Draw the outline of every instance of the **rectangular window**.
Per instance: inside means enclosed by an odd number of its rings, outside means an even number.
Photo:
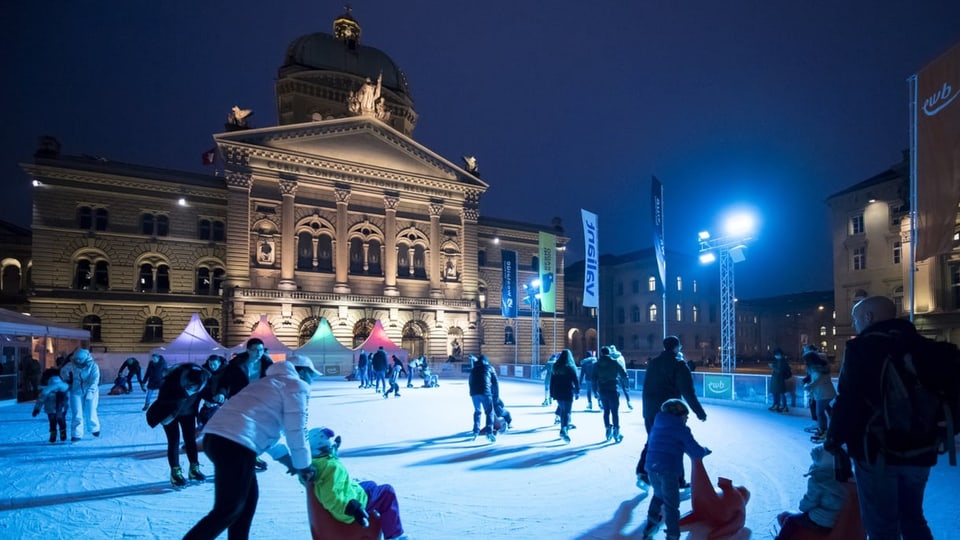
[[[865,247],[861,247],[853,250],[852,262],[852,266],[853,270],[862,270],[866,268]]]
[[[851,234],[862,234],[864,231],[864,217],[862,213],[851,217]]]
[[[893,245],[893,264],[901,264],[901,256],[902,248],[901,241],[895,241]]]
[[[676,285],[677,291],[682,291],[682,280],[681,276],[677,276],[676,279]]]

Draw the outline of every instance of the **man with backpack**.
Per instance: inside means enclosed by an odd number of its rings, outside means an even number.
[[[927,340],[918,334],[913,324],[908,321],[896,318],[897,311],[893,301],[883,296],[870,296],[856,303],[852,310],[853,326],[858,335],[847,343],[838,384],[838,393],[824,446],[830,453],[837,453],[843,444],[853,460],[863,526],[871,540],[901,539],[933,539],[923,513],[923,497],[931,467],[937,463],[937,447],[921,440],[914,433],[901,436],[884,419],[885,408],[893,409],[890,400],[901,399],[898,408],[912,409],[909,402],[891,394],[890,386],[884,383],[894,372],[903,373],[903,380],[913,393],[923,381],[923,366],[931,359],[910,353],[922,348]],[[911,379],[904,367],[904,359],[915,357],[917,362],[916,376]],[[936,411],[926,411],[927,418],[916,417],[917,424],[935,422]]]

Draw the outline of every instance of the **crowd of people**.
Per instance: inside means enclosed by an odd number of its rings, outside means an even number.
[[[121,365],[116,382],[130,392],[135,379],[145,394],[146,423],[162,427],[166,438],[171,483],[177,488],[208,478],[200,469],[198,440],[202,437],[203,449],[215,469],[213,509],[188,532],[185,538],[213,538],[226,529],[232,538],[247,536],[258,500],[256,471],[267,468],[259,455],[269,453],[314,490],[317,499],[338,521],[367,525],[370,512],[377,511],[386,538],[404,538],[396,494],[391,486],[352,481],[336,455],[340,440],[327,428],[308,430],[309,385],[319,376],[309,359],[295,355],[276,363],[267,355],[262,340],[251,338],[243,351],[229,360],[213,353],[202,365],[187,363],[169,367],[161,354],[152,355],[144,373],[135,357]],[[923,494],[931,467],[937,463],[937,448],[911,452],[890,452],[871,423],[875,421],[873,405],[883,401],[880,369],[893,351],[909,351],[921,338],[911,323],[896,318],[895,304],[886,297],[868,297],[855,304],[852,315],[857,336],[848,341],[837,388],[832,382],[830,360],[813,346],[805,346],[801,354],[804,369],[803,388],[809,395],[813,447],[806,488],[797,512],[780,513],[778,540],[828,533],[836,524],[854,485],[862,524],[869,538],[933,538],[923,516]],[[638,488],[652,495],[641,537],[651,538],[664,527],[667,540],[679,538],[679,502],[690,495],[682,456],[698,461],[711,453],[697,442],[687,421],[691,413],[704,423],[708,416],[695,391],[692,371],[677,336],[666,336],[661,354],[648,360],[641,390],[646,438],[635,468]],[[592,411],[594,397],[602,415],[606,441],[622,442],[619,408],[621,396],[630,408],[629,377],[622,354],[613,346],[605,346],[577,361],[570,349],[558,352],[543,366],[544,406],[553,406],[560,439],[570,444],[574,403],[586,392],[586,411]],[[101,436],[98,413],[100,370],[88,349],[79,349],[40,375],[33,415],[47,414],[50,443]],[[511,427],[513,419],[502,398],[497,371],[485,355],[467,355],[471,364],[466,382],[473,409],[472,440],[484,435],[491,442]],[[405,375],[409,389],[415,375],[431,386],[429,367],[423,356],[404,361],[380,348],[371,355],[361,350],[353,377],[362,387],[400,398],[400,382]],[[769,388],[775,412],[787,412],[784,383],[794,375],[782,349],[773,351]],[[189,464],[185,475],[179,462],[181,444]]]

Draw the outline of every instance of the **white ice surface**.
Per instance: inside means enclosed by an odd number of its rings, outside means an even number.
[[[330,378],[314,384],[310,406],[310,426],[328,425],[343,437],[341,457],[354,477],[392,484],[398,493],[405,532],[414,540],[477,539],[635,539],[649,500],[637,501],[634,467],[645,437],[638,393],[633,394],[634,411],[621,406],[622,444],[604,443],[601,413],[584,411],[586,398],[575,401],[571,445],[560,442],[551,407],[542,407],[542,384],[502,380],[502,395],[514,416],[513,429],[492,444],[483,439],[470,442],[472,411],[465,380],[442,380],[440,388],[401,388],[402,398],[387,398],[343,380]],[[144,393],[110,397],[104,385],[100,403],[103,437],[74,443],[48,444],[46,416],[30,417],[31,403],[0,408],[0,539],[178,539],[213,506],[212,482],[174,492],[169,483],[163,431],[147,427],[141,408]],[[758,408],[707,401],[708,422],[690,421],[695,437],[715,452],[704,461],[711,478],[726,476],[751,490],[745,537],[772,538],[777,513],[795,509],[804,491],[811,444],[803,428],[812,424],[807,415],[780,415]],[[304,489],[276,463],[259,475],[260,498],[251,533],[253,539],[309,539]],[[960,484],[960,468],[947,466],[945,457],[932,472],[925,501],[926,514],[937,540],[960,539],[960,519],[955,496]],[[212,464],[201,454],[204,472],[213,474]],[[702,536],[696,531],[681,536],[688,539]],[[683,502],[681,512],[690,510],[689,502]]]

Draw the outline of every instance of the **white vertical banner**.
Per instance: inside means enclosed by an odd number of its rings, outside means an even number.
[[[583,301],[583,307],[599,307],[599,262],[598,239],[598,220],[597,215],[581,208],[585,248],[584,284]]]

